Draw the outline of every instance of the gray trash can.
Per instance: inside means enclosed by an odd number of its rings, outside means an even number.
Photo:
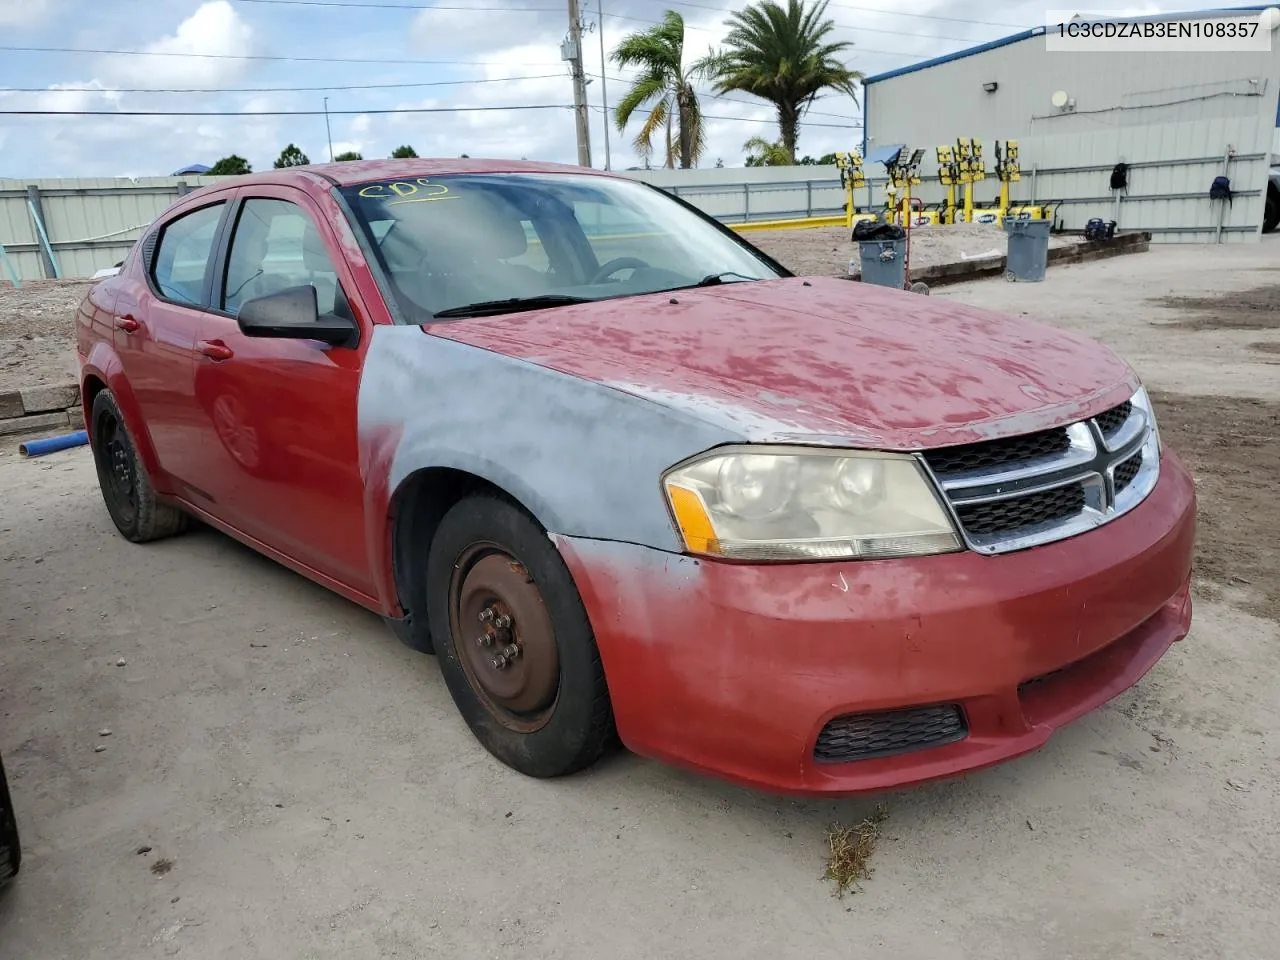
[[[1010,281],[1037,282],[1044,280],[1047,267],[1048,241],[1052,224],[1050,220],[1015,220],[1006,218],[1002,224],[1007,236],[1006,278]]]
[[[861,282],[902,289],[904,288],[906,239],[896,240],[860,240]]]

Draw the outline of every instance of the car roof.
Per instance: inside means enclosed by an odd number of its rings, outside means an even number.
[[[227,179],[229,183],[248,185],[256,183],[297,183],[319,177],[342,186],[355,185],[379,180],[442,176],[454,174],[570,174],[610,176],[603,171],[574,165],[521,160],[454,158],[417,158],[411,159],[349,161],[308,165],[261,172]]]

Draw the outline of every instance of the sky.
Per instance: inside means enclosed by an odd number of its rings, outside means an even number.
[[[407,143],[422,156],[518,157],[571,163],[577,160],[570,76],[559,52],[569,21],[563,0],[354,0],[0,0],[0,110],[105,111],[103,116],[0,116],[0,178],[164,176],[192,162],[210,165],[226,154],[243,155],[255,169],[268,169],[286,144],[295,143],[315,163],[347,150],[382,158]],[[831,0],[827,10],[850,67],[870,75],[1004,36],[1041,22],[1060,2],[984,2],[969,0]],[[726,16],[744,0],[602,0],[605,53],[630,32],[647,29],[673,8],[686,19],[685,57],[692,61],[723,40]],[[743,166],[747,138],[778,136],[771,106],[742,93],[717,97],[700,85],[709,145],[699,166]],[[605,95],[612,106],[626,89],[626,73],[608,62],[601,83],[600,14],[596,0],[582,0],[593,166],[605,166]],[[798,153],[816,156],[861,145],[861,103],[841,94],[818,99],[802,124]],[[623,134],[608,124],[613,170],[641,165],[632,143],[638,120]],[[125,111],[316,111],[303,116],[123,116]],[[1125,4],[1093,3],[1082,8],[1136,14],[1189,8],[1187,3],[1136,0]],[[328,98],[330,134],[322,116]],[[410,108],[445,112],[386,112]]]

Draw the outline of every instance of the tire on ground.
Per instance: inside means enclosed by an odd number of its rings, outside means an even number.
[[[178,534],[187,528],[188,518],[184,512],[159,500],[111,391],[103,388],[94,398],[89,426],[92,448],[99,484],[108,513],[122,536],[135,543],[153,541]],[[132,510],[119,503],[112,491],[112,454],[104,446],[104,436],[112,423],[121,434],[124,444],[124,456],[132,475],[135,504]]]
[[[16,817],[8,787],[2,760],[0,760],[0,884],[7,882],[18,874],[21,861],[21,846],[16,821]]]
[[[568,775],[589,766],[616,742],[616,732],[603,667],[587,614],[566,565],[540,525],[516,505],[495,495],[473,495],[457,503],[443,518],[431,544],[426,569],[429,623],[442,673],[460,713],[480,743],[502,762],[528,776],[544,778]],[[497,715],[503,710],[474,688],[459,658],[459,644],[476,642],[475,635],[456,636],[452,626],[453,584],[456,564],[479,544],[494,545],[521,565],[540,595],[552,626],[559,663],[559,688],[548,720],[532,733],[513,730]]]
[[[1263,234],[1273,232],[1280,223],[1280,193],[1274,185],[1268,184],[1262,229]]]

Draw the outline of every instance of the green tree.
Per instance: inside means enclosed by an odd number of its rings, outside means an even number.
[[[291,143],[282,150],[279,157],[274,163],[274,169],[281,169],[290,167],[308,165],[310,162],[309,158],[295,144]]]
[[[800,121],[815,99],[827,89],[845,93],[857,103],[856,88],[863,74],[844,65],[838,57],[854,44],[828,39],[835,22],[824,18],[829,0],[818,0],[807,6],[804,0],[786,0],[785,7],[775,0],[760,0],[730,15],[724,49],[704,59],[700,66],[713,79],[716,94],[738,91],[764,99],[775,106],[781,140],[790,162],[794,164]]]
[[[400,159],[419,158],[413,146],[405,144],[394,149],[390,156],[393,159]]]
[[[747,153],[745,166],[750,167],[773,166],[784,166],[791,165],[792,161],[781,141],[770,142],[763,137],[757,135],[750,138],[744,143],[743,148]]]
[[[347,151],[334,156],[334,162],[342,162],[362,160],[363,158],[359,152],[353,151]]]
[[[622,131],[637,111],[647,108],[649,112],[633,142],[637,153],[646,161],[653,151],[653,136],[660,130],[665,130],[665,167],[674,168],[678,157],[680,167],[686,169],[695,165],[705,148],[705,133],[694,83],[703,73],[702,60],[686,68],[683,64],[685,25],[680,13],[668,9],[658,26],[626,36],[611,55],[611,60],[621,67],[638,69],[639,75],[616,107],[614,117],[618,130]]]
[[[210,169],[207,175],[214,176],[246,175],[252,172],[252,168],[245,158],[232,154],[218,160]]]

